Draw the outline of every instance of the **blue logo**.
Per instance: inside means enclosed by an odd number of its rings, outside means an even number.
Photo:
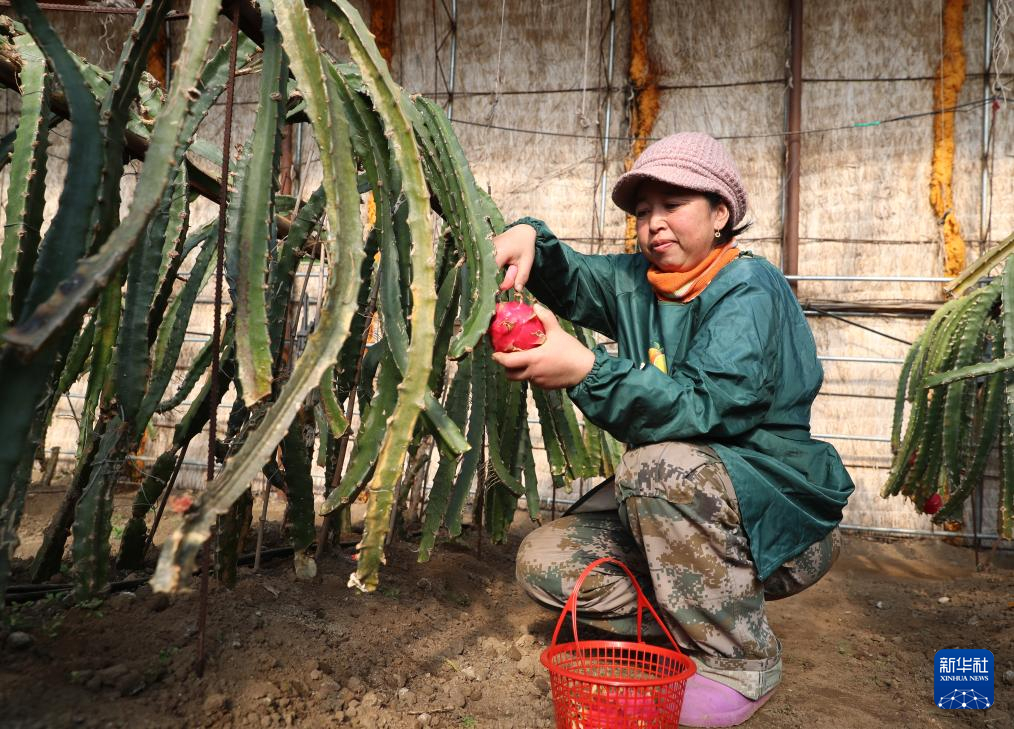
[[[988,709],[994,704],[994,666],[993,655],[989,650],[969,649],[944,649],[937,651],[935,658],[934,703],[941,709]]]

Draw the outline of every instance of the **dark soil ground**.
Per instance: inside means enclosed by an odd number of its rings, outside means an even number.
[[[379,592],[367,596],[345,586],[354,565],[346,551],[324,557],[315,582],[296,582],[289,559],[267,563],[258,574],[241,567],[238,586],[230,591],[211,582],[207,665],[203,678],[196,676],[198,598],[196,591],[170,596],[152,594],[148,586],[79,607],[57,598],[9,608],[0,629],[0,728],[206,727],[551,727],[554,720],[547,675],[537,659],[550,637],[556,616],[525,599],[513,578],[514,550],[530,525],[520,516],[507,545],[476,550],[474,533],[458,544],[442,544],[429,564],[417,565],[411,544],[399,543],[390,551]],[[803,594],[770,605],[770,619],[784,646],[785,678],[768,704],[745,727],[854,729],[874,727],[1014,727],[1014,561],[1009,553],[982,554],[983,569],[975,571],[973,551],[936,541],[874,541],[851,536],[841,559],[826,578]],[[996,703],[986,711],[945,711],[933,705],[933,658],[938,648],[990,648],[996,659]],[[39,495],[31,500],[24,528],[23,554],[29,554],[55,503]]]

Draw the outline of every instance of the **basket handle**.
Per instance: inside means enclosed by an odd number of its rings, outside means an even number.
[[[573,632],[580,652],[581,648],[578,638],[577,619],[577,600],[581,586],[590,573],[599,566],[606,563],[613,564],[621,568],[631,581],[636,592],[637,598],[637,642],[643,642],[642,633],[642,626],[643,608],[647,607],[653,617],[673,646],[677,653],[682,653],[672,634],[643,593],[633,573],[623,562],[611,557],[604,557],[595,560],[588,565],[579,576],[571,593],[566,602],[556,625],[550,645],[556,645],[558,636],[568,611],[571,615]]]

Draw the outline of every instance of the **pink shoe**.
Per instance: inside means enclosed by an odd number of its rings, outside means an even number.
[[[730,687],[695,673],[688,679],[679,722],[681,727],[734,727],[746,721],[767,702],[774,691],[769,692],[757,700],[751,700]]]

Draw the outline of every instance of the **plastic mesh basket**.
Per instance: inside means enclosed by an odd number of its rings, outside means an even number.
[[[542,653],[541,662],[549,670],[557,729],[673,729],[677,728],[687,679],[696,671],[693,661],[681,653],[673,637],[643,594],[631,571],[621,561],[603,557],[588,565],[578,579],[557,623],[551,643]],[[577,598],[581,585],[592,570],[605,562],[619,566],[631,580],[637,593],[637,642],[615,641],[580,641],[558,644],[557,639],[566,616],[570,612],[575,639],[577,636]],[[642,638],[642,613],[646,606],[675,649],[647,645]]]

